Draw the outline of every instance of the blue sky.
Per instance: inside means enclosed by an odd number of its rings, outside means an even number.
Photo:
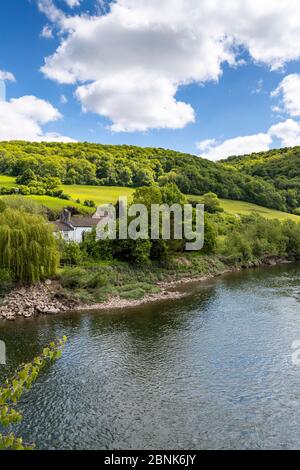
[[[226,11],[221,1],[215,12],[207,7],[207,0],[117,0],[111,11],[99,0],[11,0],[1,5],[0,28],[0,76],[6,84],[6,103],[1,105],[3,117],[8,116],[8,124],[0,130],[0,139],[23,138],[30,140],[73,140],[117,144],[129,144],[170,148],[218,159],[223,155],[290,145],[300,145],[300,32],[300,4],[292,0],[285,2],[290,8],[282,9],[282,2],[274,0],[265,10],[257,0],[239,2],[240,11]],[[233,29],[233,23],[246,18],[246,26]],[[232,33],[231,42],[223,39]],[[299,25],[294,23],[298,13]],[[277,32],[282,30],[287,31],[284,35]]]

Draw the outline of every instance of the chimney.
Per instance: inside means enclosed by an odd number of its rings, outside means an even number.
[[[68,209],[64,209],[61,213],[61,217],[60,218],[62,222],[66,223],[70,223],[71,219],[71,213]]]

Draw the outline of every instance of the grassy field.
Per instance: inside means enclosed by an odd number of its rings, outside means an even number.
[[[39,204],[44,206],[47,207],[53,211],[58,213],[62,211],[65,207],[70,206],[77,208],[78,210],[87,214],[94,212],[95,210],[91,208],[86,207],[73,201],[64,200],[47,196],[40,196],[32,195],[30,196],[23,196],[32,200],[33,200]]]
[[[120,196],[127,196],[130,200],[135,189],[120,187],[102,187],[92,186],[70,185],[68,186],[63,186],[64,193],[70,196],[71,200],[68,201],[47,196],[37,196],[33,195],[24,197],[34,200],[39,204],[43,205],[56,212],[60,212],[64,208],[69,205],[74,207],[83,212],[90,213],[95,210],[88,208],[83,205],[85,200],[91,200],[95,202],[97,206],[109,203],[115,203]],[[13,187],[16,185],[14,177],[0,175],[0,186],[7,187]],[[75,202],[80,199],[80,203]]]
[[[300,216],[295,215],[280,211],[263,207],[258,205],[246,202],[229,200],[224,199],[220,199],[221,205],[225,212],[232,215],[248,215],[252,213],[258,214],[268,219],[273,219],[284,220],[289,219],[300,223]],[[192,196],[192,199],[196,200],[201,198],[201,196]]]
[[[66,201],[61,199],[44,196],[25,196],[34,200],[40,204],[48,207],[54,211],[58,212],[68,205],[73,206],[84,212],[93,212],[93,210],[83,206],[84,200],[93,200],[97,206],[108,203],[115,203],[120,196],[127,196],[130,201],[135,189],[120,187],[106,187],[77,185],[63,186],[64,193],[71,197],[71,201]],[[221,205],[226,213],[234,215],[247,215],[252,213],[256,213],[266,218],[283,220],[288,219],[300,222],[300,217],[295,215],[266,208],[253,204],[241,201],[236,201],[221,199]],[[15,178],[7,176],[0,176],[0,186],[13,187],[15,184]],[[192,196],[192,198],[197,200],[201,196]],[[75,202],[80,199],[80,203]]]
[[[13,177],[2,175],[0,175],[0,186],[5,187],[11,187],[15,186],[15,178]]]
[[[130,201],[135,189],[123,187],[105,187],[74,185],[70,186],[63,186],[64,193],[70,195],[72,199],[77,200],[78,198],[83,205],[85,200],[93,200],[97,205],[101,205],[109,203],[116,203],[120,196],[127,196]]]
[[[288,219],[293,220],[300,223],[300,218],[299,216],[275,210],[262,207],[254,204],[241,201],[221,200],[221,205],[225,212],[234,215],[238,214],[243,215],[247,215],[251,213],[255,213],[260,215],[268,219],[273,219],[284,220]]]

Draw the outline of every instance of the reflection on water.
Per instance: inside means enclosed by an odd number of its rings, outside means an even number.
[[[229,275],[201,285],[190,286],[191,296],[184,299],[145,306],[121,312],[99,313],[80,313],[0,324],[0,340],[4,340],[7,346],[8,364],[0,367],[0,379],[11,372],[22,362],[29,360],[54,338],[66,334],[70,339],[63,358],[41,377],[31,392],[23,399],[24,421],[19,425],[18,432],[30,442],[36,442],[39,448],[93,449],[169,449],[278,448],[300,448],[300,366],[293,365],[291,359],[293,341],[300,339],[300,269],[296,266],[285,266]]]

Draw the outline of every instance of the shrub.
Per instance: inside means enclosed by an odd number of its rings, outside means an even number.
[[[94,207],[96,206],[95,202],[92,200],[85,200],[84,202],[84,206],[93,208]]]
[[[61,257],[61,263],[64,265],[78,265],[82,262],[83,256],[83,254],[78,244],[74,242],[64,242]]]
[[[67,289],[74,289],[81,288],[85,286],[86,275],[86,271],[84,269],[80,268],[65,268],[61,276],[61,286]]]

